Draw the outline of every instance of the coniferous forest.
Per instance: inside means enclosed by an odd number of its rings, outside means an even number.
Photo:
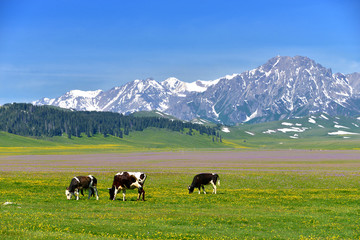
[[[74,137],[80,137],[84,135],[90,137],[96,134],[101,134],[105,136],[111,135],[122,138],[127,135],[132,131],[142,131],[148,127],[167,129],[173,131],[183,132],[187,129],[186,133],[191,135],[195,129],[201,134],[206,134],[210,136],[219,136],[219,127],[212,127],[160,117],[137,117],[130,115],[126,115],[110,112],[80,111],[76,111],[49,106],[35,106],[31,104],[21,103],[14,103],[5,105],[0,107],[0,131],[4,131],[10,133],[23,136],[42,137],[46,137],[61,136],[65,135],[69,138]]]

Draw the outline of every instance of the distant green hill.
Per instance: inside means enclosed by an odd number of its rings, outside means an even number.
[[[5,132],[0,131],[0,148],[11,147],[37,147],[43,146],[45,147],[50,146],[54,146],[57,144],[51,141],[41,140],[33,138],[20,136],[13,134],[12,134]]]
[[[59,136],[48,138],[34,139],[36,138],[18,136],[10,133],[0,132],[0,155],[27,154],[74,154],[97,153],[123,152],[146,151],[168,151],[191,150],[206,150],[230,148],[234,147],[232,144],[222,143],[218,141],[213,141],[212,136],[202,135],[198,132],[194,130],[192,136],[187,134],[164,129],[152,128],[148,128],[143,131],[133,132],[125,138],[120,138],[110,135],[106,137],[100,134],[95,135],[91,137],[84,135],[80,137],[73,137],[70,139],[65,136]]]
[[[248,147],[258,148],[281,149],[360,149],[360,120],[355,118],[345,117],[341,116],[337,117],[332,117],[325,114],[320,114],[311,116],[280,121],[257,124],[241,124],[235,127],[222,127],[222,136],[226,139],[233,142],[241,144]]]

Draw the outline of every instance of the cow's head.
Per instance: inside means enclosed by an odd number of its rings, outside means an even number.
[[[188,186],[189,194],[193,193],[194,190],[194,186],[190,185]]]
[[[108,188],[110,197],[110,200],[114,200],[115,191],[115,187],[113,186],[112,188]]]
[[[69,192],[69,188],[66,188],[65,193],[68,200],[70,200],[73,194]]]

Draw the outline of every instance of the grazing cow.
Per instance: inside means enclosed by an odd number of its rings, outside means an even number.
[[[83,189],[88,189],[89,193],[88,199],[90,199],[90,196],[96,194],[96,199],[98,200],[99,198],[97,188],[97,179],[91,175],[87,175],[89,176],[80,176],[74,177],[71,181],[70,186],[66,189],[65,193],[67,197],[68,200],[70,200],[74,194],[74,197],[76,194],[76,200],[80,199],[79,198],[79,189],[81,192],[83,196]]]
[[[139,200],[142,194],[142,199],[144,202],[145,198],[145,192],[143,188],[143,186],[147,176],[144,173],[140,172],[120,172],[122,173],[117,173],[114,177],[112,188],[109,188],[110,200],[116,200],[117,191],[122,190],[123,194],[123,201],[127,200],[125,199],[126,189],[132,189],[137,188],[138,190],[138,196],[137,200]]]
[[[213,188],[213,194],[216,194],[216,185],[217,181],[219,186],[220,184],[220,180],[218,174],[214,173],[200,173],[202,174],[197,174],[193,179],[192,185],[188,186],[189,194],[194,192],[194,188],[198,188],[199,190],[199,194],[201,193],[200,190],[202,187],[204,194],[206,194],[204,186],[205,185],[211,184]]]

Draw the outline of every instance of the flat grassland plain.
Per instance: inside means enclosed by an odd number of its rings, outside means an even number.
[[[0,156],[0,239],[360,239],[360,151],[330,151],[284,150],[282,151],[161,152],[123,153],[78,155],[26,155]],[[136,201],[137,190],[127,190],[127,202],[121,201],[121,193],[115,201],[110,201],[107,188],[111,186],[114,174],[120,171],[144,171],[148,176],[145,184],[146,202]],[[100,200],[87,199],[87,193],[78,200],[66,200],[64,192],[73,176],[93,174],[98,180]],[[216,195],[212,194],[211,186],[206,187],[208,194],[188,194],[187,187],[191,182],[194,175],[201,172],[217,172],[220,176],[221,182]]]

